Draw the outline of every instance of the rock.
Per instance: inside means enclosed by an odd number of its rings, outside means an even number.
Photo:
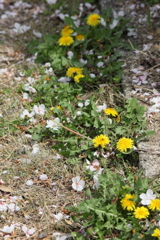
[[[160,172],[160,144],[157,142],[152,143],[152,145],[150,141],[148,142],[143,142],[139,143],[138,148],[141,150],[139,156],[139,167],[143,169],[144,170],[144,174],[148,177],[155,176],[153,175],[158,175]]]

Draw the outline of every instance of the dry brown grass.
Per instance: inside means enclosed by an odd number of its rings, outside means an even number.
[[[19,118],[26,104],[22,99],[22,94],[17,92],[18,84],[27,82],[24,76],[20,82],[14,79],[24,68],[30,68],[25,59],[24,52],[28,54],[26,50],[25,43],[31,40],[30,33],[32,37],[32,32],[20,35],[15,38],[10,38],[10,28],[11,30],[16,19],[6,19],[1,22],[0,27],[6,32],[3,38],[3,41],[0,46],[0,63],[1,69],[7,69],[7,72],[1,74],[0,83],[0,103],[1,105],[0,112],[3,116],[3,123],[1,129],[3,133],[0,139],[0,177],[5,183],[5,185],[0,185],[0,193],[2,198],[9,203],[9,196],[16,196],[22,198],[15,202],[21,210],[12,212],[11,211],[1,212],[0,223],[0,228],[6,225],[17,224],[16,230],[11,234],[10,239],[27,239],[20,227],[25,224],[27,227],[36,229],[35,235],[34,233],[31,239],[40,239],[38,236],[43,233],[47,237],[42,239],[53,239],[53,233],[57,231],[65,233],[70,233],[73,228],[72,223],[68,220],[57,222],[53,214],[61,213],[65,214],[69,213],[65,209],[67,206],[76,204],[84,198],[83,193],[78,193],[73,190],[71,186],[71,179],[79,173],[83,176],[82,167],[76,166],[69,169],[65,163],[65,159],[55,160],[56,153],[51,149],[50,143],[46,142],[39,143],[40,152],[34,156],[32,153],[32,145],[37,143],[27,138],[24,127],[19,127],[12,121]],[[37,5],[35,0],[34,8],[29,10],[27,15],[25,15],[17,9],[17,16],[16,21],[27,25],[31,24],[33,29],[40,29],[43,34],[49,33],[51,28],[55,33],[64,23],[59,20],[51,20],[47,21],[47,16],[40,15],[36,18],[40,20],[37,23],[30,18]],[[40,174],[46,174],[49,178],[44,181],[39,179]],[[33,186],[26,186],[26,180],[33,180]],[[0,239],[4,238],[1,233]],[[6,2],[10,4],[11,0]],[[17,132],[12,130],[16,128]],[[41,208],[41,215],[39,212]]]

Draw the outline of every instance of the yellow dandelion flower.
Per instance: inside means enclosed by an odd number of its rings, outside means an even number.
[[[70,46],[74,41],[74,39],[70,36],[62,36],[58,41],[58,43],[61,47],[61,45],[64,46]]]
[[[136,194],[126,194],[125,197],[127,199],[134,199],[135,195]]]
[[[111,143],[110,142],[109,138],[105,135],[101,134],[102,135],[97,136],[93,139],[92,140],[93,145],[94,143],[94,147],[102,146],[100,147],[104,148],[107,144]]]
[[[90,14],[87,19],[87,24],[93,27],[97,26],[100,22],[101,17],[97,14],[93,14],[95,13],[91,14]]]
[[[151,201],[148,207],[150,207],[148,208],[152,210],[152,211],[156,210],[160,210],[160,199],[155,199],[151,200]]]
[[[54,109],[54,107],[51,107],[50,110],[50,114],[52,114]]]
[[[71,26],[66,25],[68,26],[66,26],[62,29],[61,34],[63,36],[69,36],[75,31],[69,27]]]
[[[103,110],[106,115],[110,115],[114,117],[118,116],[118,112],[113,108],[108,108]]]
[[[57,107],[56,105],[56,108],[62,111],[64,109],[62,107],[58,105]]]
[[[79,34],[75,36],[76,40],[81,41],[83,41],[85,38],[85,36],[81,34]]]
[[[132,199],[136,196],[133,194],[134,195],[128,194],[126,194],[124,198],[120,201],[123,209],[125,210],[125,209],[129,211],[133,211],[135,208],[135,202],[134,202],[130,199]]]
[[[63,108],[61,106],[57,106],[55,107],[51,107],[50,110],[51,115],[53,113],[55,108],[61,110],[62,112]]]
[[[141,206],[143,207],[137,207],[134,212],[134,214],[135,218],[139,219],[143,219],[148,217],[150,213],[149,214],[149,210],[145,207]]]
[[[116,146],[119,151],[122,152],[127,152],[127,149],[132,149],[133,147],[133,140],[132,139],[123,137],[124,138],[119,139],[117,143],[117,146]]]
[[[74,77],[74,81],[79,83],[80,82],[80,78],[84,78],[85,76],[83,74],[79,74]]]
[[[152,235],[150,236],[157,237],[159,240],[160,238],[160,229],[156,228],[155,230],[154,228],[154,231]]]
[[[66,73],[67,76],[69,77],[73,77],[75,73],[76,74],[78,75],[82,74],[82,70],[84,69],[76,67],[75,67],[72,67],[68,68],[68,69]]]

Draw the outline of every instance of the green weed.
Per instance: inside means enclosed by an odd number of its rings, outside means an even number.
[[[151,237],[154,229],[153,221],[157,223],[157,212],[144,209],[148,215],[143,215],[143,220],[132,213],[140,206],[139,195],[150,188],[149,184],[146,178],[131,174],[126,174],[125,179],[117,174],[111,172],[120,165],[128,164],[132,166],[136,166],[137,160],[137,148],[139,141],[145,139],[155,132],[146,130],[146,119],[144,116],[145,110],[144,106],[140,106],[136,98],[122,101],[118,104],[114,100],[115,91],[121,90],[116,85],[121,81],[123,61],[120,60],[120,55],[117,49],[126,48],[130,48],[122,41],[122,35],[128,20],[125,20],[121,17],[112,20],[112,13],[111,9],[107,9],[100,15],[94,13],[87,16],[81,16],[84,20],[78,27],[70,16],[65,18],[65,26],[61,31],[59,35],[51,34],[45,35],[43,43],[33,42],[30,43],[29,48],[31,52],[37,52],[37,57],[36,62],[41,65],[39,72],[41,76],[29,86],[24,85],[20,87],[19,91],[28,91],[32,100],[26,104],[27,111],[22,118],[27,122],[27,133],[32,133],[32,139],[36,141],[49,141],[54,149],[62,156],[72,171],[72,167],[76,165],[82,165],[85,171],[86,191],[86,199],[79,204],[76,208],[69,208],[73,213],[73,221],[78,222],[82,229],[83,233],[79,233],[75,231],[72,235],[74,239],[137,239],[140,237],[143,239],[155,239]],[[86,171],[86,165],[88,161],[93,166],[93,159],[99,162],[96,171],[103,171],[103,174],[99,173],[96,176],[92,171]],[[132,209],[128,209],[130,205],[122,205],[122,200],[128,200]],[[149,227],[145,225],[149,214]],[[26,71],[26,76],[30,75],[30,71]],[[31,77],[37,74],[33,71]]]

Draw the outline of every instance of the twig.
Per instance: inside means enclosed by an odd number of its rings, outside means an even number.
[[[147,71],[151,70],[156,67],[159,66],[160,66],[160,64],[158,64],[148,69],[147,70]]]
[[[107,238],[119,236],[119,234],[114,234],[112,235],[104,236],[104,238]]]
[[[148,54],[135,48],[134,47],[129,39],[128,40],[130,44],[133,49],[134,50],[139,51],[141,53],[148,55]]]
[[[89,137],[87,137],[81,134],[66,127],[62,124],[54,120],[52,121],[54,122],[65,129],[81,137],[86,138],[90,140],[93,140]]]
[[[139,51],[139,52],[144,54],[148,55],[150,55],[142,51],[135,49],[132,44],[130,40],[128,40],[130,44],[133,49]],[[149,71],[159,66],[160,66],[160,64],[158,64],[146,70]]]

